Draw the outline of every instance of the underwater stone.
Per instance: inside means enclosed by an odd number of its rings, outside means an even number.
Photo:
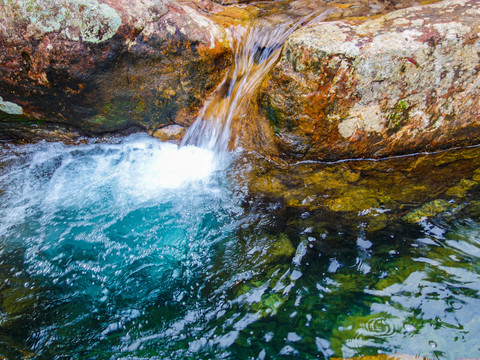
[[[437,199],[424,205],[418,209],[414,210],[402,218],[404,220],[411,223],[416,223],[421,221],[426,218],[432,217],[452,209],[456,207],[456,205],[441,199]]]
[[[424,217],[436,216],[445,212],[460,210],[460,204],[476,191],[480,178],[480,147],[439,152],[435,154],[420,154],[416,156],[394,157],[380,161],[356,161],[338,162],[329,164],[308,162],[287,166],[264,162],[257,164],[253,162],[252,170],[248,175],[249,190],[256,196],[277,199],[287,206],[300,212],[322,212],[325,223],[315,222],[309,224],[315,232],[321,233],[329,227],[328,223],[341,216],[349,221],[353,227],[360,227],[367,232],[375,232],[384,228],[389,224],[398,222],[402,217],[405,222],[416,223]],[[292,225],[298,220],[291,218]]]
[[[283,234],[278,235],[268,250],[268,262],[274,261],[281,257],[290,257],[296,252],[292,244],[287,235],[282,233]]]

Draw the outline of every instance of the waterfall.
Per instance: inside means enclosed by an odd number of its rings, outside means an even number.
[[[255,91],[275,64],[281,53],[282,47],[288,36],[304,24],[325,19],[332,10],[326,10],[321,13],[317,12],[299,17],[285,19],[279,24],[276,15],[259,19],[248,27],[238,26],[229,28],[234,56],[232,64],[223,82],[215,91],[211,100],[204,106],[195,122],[187,131],[182,141],[182,145],[193,145],[211,150],[218,155],[225,154],[236,148],[237,134],[232,134],[232,124],[237,121],[241,121],[245,114],[248,105]]]

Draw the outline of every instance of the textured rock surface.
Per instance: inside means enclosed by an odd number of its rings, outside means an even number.
[[[261,104],[276,133],[277,144],[283,153],[303,159],[335,159],[393,155],[477,143],[480,139],[480,2],[473,0],[451,0],[434,4],[403,9],[378,18],[367,20],[347,20],[316,24],[297,31],[286,42],[282,56],[262,90]]]
[[[317,163],[307,162],[286,166],[280,166],[270,161],[259,161],[254,159],[250,161],[251,170],[247,177],[250,191],[259,198],[280,199],[284,205],[301,213],[324,214],[312,223],[313,227],[320,226],[321,222],[335,222],[335,218],[339,216],[346,220],[354,228],[361,227],[372,233],[390,224],[403,220],[411,223],[415,223],[443,212],[462,208],[471,195],[480,185],[480,146],[415,156],[392,157],[381,161],[350,161],[330,163]]]
[[[5,0],[0,3],[0,119],[4,125],[29,120],[65,123],[91,133],[98,133],[123,129],[135,125],[153,132],[156,128],[168,125],[191,123],[208,95],[217,86],[230,62],[231,52],[224,30],[189,5],[167,0],[63,0],[47,1],[25,0]]]

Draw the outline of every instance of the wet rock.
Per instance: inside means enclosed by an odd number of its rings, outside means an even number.
[[[280,60],[263,86],[260,103],[276,134],[277,147],[287,158],[316,159],[337,159],[367,157],[378,157],[478,143],[480,136],[480,105],[478,101],[480,90],[480,2],[472,0],[451,0],[429,5],[408,8],[370,19],[354,19],[321,23],[298,30],[287,40]]]
[[[42,120],[32,121],[24,118],[20,121],[0,121],[0,138],[8,143],[23,144],[41,141],[60,141],[66,144],[75,145],[96,142],[109,142],[116,141],[121,138],[137,132],[141,132],[142,128],[138,126],[133,126],[126,129],[103,133],[94,137],[90,136],[76,128],[66,124],[61,124]]]
[[[185,133],[185,128],[181,126],[174,124],[176,125],[171,125],[155,130],[152,134],[153,137],[157,138],[162,141],[171,141],[177,143],[179,143]]]
[[[446,211],[457,211],[461,209],[460,204],[466,201],[479,185],[480,163],[480,147],[441,152],[436,154],[393,158],[376,161],[353,161],[328,164],[306,162],[293,165],[278,165],[271,162],[251,160],[252,168],[247,174],[249,189],[258,199],[263,197],[269,201],[280,201],[289,208],[295,209],[301,213],[305,212],[314,214],[327,223],[320,226],[318,219],[313,220],[312,228],[327,227],[328,221],[335,221],[342,218],[353,227],[360,227],[369,232],[374,232],[383,228],[388,224],[402,219],[407,222],[415,223],[426,217],[435,216]]]
[[[59,126],[58,124],[41,121],[35,122],[26,120],[24,121],[0,121],[0,130],[1,138],[10,142],[17,143],[26,143],[35,142],[43,140],[50,141],[62,141],[66,143],[80,143],[87,139],[77,129],[64,125]]]
[[[86,133],[99,133],[137,126],[152,131],[159,127],[176,124],[187,125],[194,120],[205,99],[216,87],[230,63],[231,53],[225,31],[191,5],[170,0],[80,0],[59,0],[43,2],[5,0],[0,5],[0,121],[5,122],[39,120],[70,125]]]
[[[447,212],[456,212],[462,209],[469,204],[462,201],[458,201],[467,197],[468,191],[478,185],[477,177],[479,171],[478,169],[474,171],[473,179],[462,179],[455,185],[447,189],[444,194],[449,200],[440,199],[436,199],[423,205],[404,216],[402,220],[412,223],[417,223],[427,218],[434,217]]]
[[[279,260],[277,259],[283,257],[290,258],[294,254],[295,250],[292,245],[287,235],[282,233],[273,241],[268,251],[268,259],[266,259],[266,262],[275,262]]]

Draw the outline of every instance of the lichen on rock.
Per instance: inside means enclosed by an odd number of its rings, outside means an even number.
[[[30,0],[8,1],[0,3],[0,58],[4,71],[0,72],[1,111],[8,114],[2,118],[5,124],[16,124],[13,117],[22,114],[22,122],[40,120],[72,126],[87,134],[97,134],[135,127],[152,132],[159,128],[177,124],[185,127],[193,122],[207,97],[221,81],[231,59],[231,50],[225,30],[189,4],[168,0],[56,0],[44,2]],[[3,138],[17,131],[2,126]]]
[[[67,0],[42,2],[34,0],[6,0],[4,5],[3,12],[12,14],[7,19],[7,34],[15,36],[14,31],[15,25],[22,22],[27,24],[27,36],[31,35],[39,39],[49,33],[55,32],[60,34],[64,38],[77,41],[81,40],[83,41],[97,43],[110,39],[118,30],[122,22],[120,17],[115,10],[108,5],[94,0],[81,0],[77,1]]]
[[[12,102],[7,101],[3,101],[3,97],[0,97],[0,111],[1,111],[8,114],[15,115],[22,115],[23,111],[22,107]]]
[[[478,143],[480,136],[480,107],[478,101],[480,90],[480,19],[476,14],[480,9],[480,3],[472,0],[458,0],[402,9],[373,19],[343,20],[315,24],[296,31],[286,42],[281,58],[261,92],[261,102],[267,116],[275,109],[275,118],[283,120],[275,124],[277,146],[285,158],[324,160],[365,157],[378,157]]]

